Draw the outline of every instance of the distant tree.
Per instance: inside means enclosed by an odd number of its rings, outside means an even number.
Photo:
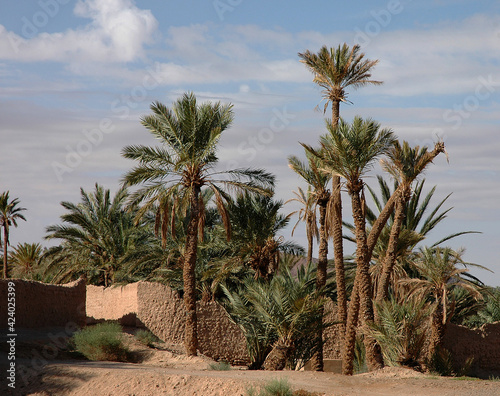
[[[54,282],[68,281],[84,274],[90,283],[108,286],[116,281],[122,267],[124,258],[128,252],[152,238],[153,234],[147,227],[145,223],[134,223],[135,211],[128,211],[125,206],[128,196],[128,191],[124,188],[119,189],[112,199],[110,191],[96,183],[94,192],[90,193],[81,188],[81,202],[77,204],[65,201],[60,203],[68,212],[61,216],[63,224],[48,226],[45,238],[49,240],[60,239],[62,243],[49,249],[44,255],[48,260],[47,275],[51,275]]]
[[[38,243],[20,243],[14,247],[9,256],[9,262],[12,267],[11,269],[13,277],[27,279],[39,280],[37,278],[40,271],[40,267],[43,251],[42,246]]]
[[[298,225],[302,220],[306,225],[306,236],[308,244],[306,263],[309,264],[312,262],[313,246],[313,240],[316,239],[319,243],[319,232],[316,213],[316,204],[314,195],[310,185],[309,186],[306,194],[299,186],[297,191],[293,191],[295,198],[290,199],[286,203],[295,201],[301,204],[301,208],[300,209],[290,213],[290,216],[298,213],[298,219],[292,230],[292,237]]]
[[[26,208],[18,207],[19,199],[15,198],[11,200],[9,198],[9,190],[0,194],[0,226],[3,230],[3,278],[6,279],[8,275],[8,252],[10,228],[12,225],[17,228],[17,220],[22,220],[26,221],[25,217],[20,213],[26,210]],[[1,243],[1,233],[0,235],[0,245]]]

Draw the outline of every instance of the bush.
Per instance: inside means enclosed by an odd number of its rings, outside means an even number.
[[[252,388],[247,391],[247,396],[293,396],[293,391],[292,391],[287,379],[275,379],[270,381],[261,389],[259,393],[256,393],[256,389]]]
[[[158,336],[157,338],[154,334],[147,330],[138,330],[135,334],[135,338],[140,342],[145,345],[149,347],[154,347],[154,343],[159,341]]]
[[[129,352],[123,341],[121,327],[118,323],[110,322],[106,322],[85,328],[77,332],[73,336],[73,340],[76,350],[90,360],[97,361],[128,361]]]
[[[231,370],[231,366],[228,362],[222,361],[221,362],[211,363],[209,364],[209,368],[210,370],[219,371],[227,371]]]

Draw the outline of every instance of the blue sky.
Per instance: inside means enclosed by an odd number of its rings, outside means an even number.
[[[201,100],[217,100],[234,103],[236,121],[220,142],[221,168],[260,166],[278,175],[277,197],[286,201],[302,182],[287,168],[287,155],[304,155],[299,142],[314,144],[324,131],[323,113],[314,109],[322,104],[319,90],[312,82],[312,76],[299,61],[297,53],[308,49],[315,52],[323,45],[360,44],[367,57],[380,60],[372,76],[385,84],[348,92],[352,104],[341,106],[341,115],[349,120],[357,114],[377,120],[413,145],[432,145],[439,137],[445,140],[451,162],[439,157],[425,174],[427,190],[436,184],[435,204],[452,192],[445,207],[453,207],[446,220],[428,237],[429,244],[456,231],[473,230],[483,233],[458,238],[450,245],[466,248],[465,260],[487,266],[496,273],[473,272],[490,285],[500,285],[500,263],[496,249],[500,241],[498,197],[500,193],[499,91],[500,87],[500,3],[493,1],[425,1],[317,2],[224,0],[207,1],[43,0],[27,2],[3,2],[0,11],[0,191],[8,190],[27,207],[27,222],[12,231],[11,242],[41,242],[47,225],[57,223],[62,212],[61,200],[79,201],[79,187],[91,190],[96,182],[115,191],[123,174],[133,165],[119,155],[121,148],[132,143],[156,144],[139,122],[140,116],[148,113],[151,102],[157,100],[169,105],[185,91],[194,91]],[[365,181],[375,188],[375,175],[382,172],[376,167]],[[304,244],[304,232],[300,226],[293,239]],[[345,203],[344,216],[349,220],[349,205]],[[297,208],[287,204],[286,212]]]

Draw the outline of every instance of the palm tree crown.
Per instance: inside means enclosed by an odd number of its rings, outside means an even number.
[[[3,228],[3,239],[4,237],[3,246],[3,278],[6,280],[8,273],[7,263],[9,239],[9,230],[11,226],[17,227],[17,220],[20,219],[26,221],[25,217],[20,213],[27,208],[18,207],[19,199],[15,198],[10,201],[9,198],[9,190],[0,195],[0,227]],[[1,234],[0,236],[0,245],[1,243]]]
[[[339,117],[339,108],[340,102],[347,102],[347,96],[346,88],[351,86],[355,89],[370,84],[379,85],[383,82],[371,79],[371,70],[379,61],[365,59],[365,54],[360,52],[360,46],[356,45],[351,48],[345,43],[341,47],[340,45],[336,48],[328,48],[324,45],[317,54],[307,50],[303,53],[298,54],[301,60],[314,75],[313,81],[323,88],[322,94],[326,102],[324,109],[325,111],[330,102],[332,105],[332,120],[334,128]]]

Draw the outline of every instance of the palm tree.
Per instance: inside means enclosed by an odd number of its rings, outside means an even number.
[[[345,374],[352,375],[356,328],[358,317],[358,312],[361,308],[362,316],[366,324],[373,322],[374,318],[372,299],[372,288],[369,265],[370,260],[365,223],[364,183],[362,179],[376,158],[386,153],[394,142],[395,138],[393,132],[389,129],[381,129],[378,123],[369,119],[365,120],[356,116],[351,125],[342,120],[335,130],[327,120],[326,124],[329,134],[320,138],[322,151],[316,150],[309,146],[302,144],[309,152],[321,159],[322,163],[330,172],[338,174],[346,179],[346,186],[351,199],[356,239],[356,262],[357,266],[355,282],[358,286],[359,298],[351,298],[346,328],[346,334],[344,348],[344,361],[343,370]],[[366,353],[370,370],[383,367],[380,351],[377,351],[372,339],[365,337]]]
[[[235,200],[230,203],[229,208],[231,227],[233,232],[231,248],[238,259],[231,256],[228,259],[237,265],[239,261],[255,270],[255,278],[269,279],[277,272],[281,253],[295,255],[303,253],[303,248],[291,242],[285,242],[283,237],[277,234],[287,226],[291,215],[284,216],[278,212],[283,206],[283,200],[276,201],[269,197],[263,196],[253,196],[247,193],[238,195]]]
[[[43,249],[39,243],[21,243],[14,247],[9,256],[9,261],[12,266],[12,273],[14,277],[26,279],[31,279],[35,280],[38,268],[41,262]]]
[[[266,370],[282,370],[294,352],[310,353],[310,351],[296,351],[298,341],[322,327],[323,306],[325,299],[313,290],[314,282],[312,266],[299,270],[298,275],[294,276],[287,267],[283,266],[282,270],[268,282],[261,279],[247,278],[244,282],[243,287],[234,292],[225,291],[227,300],[225,306],[230,315],[246,335],[247,341],[253,341],[248,345],[253,350],[268,351],[263,365]],[[262,344],[259,348],[251,347],[257,343],[259,338],[275,342],[271,350]],[[256,330],[261,334],[256,334]]]
[[[482,288],[468,272],[467,266],[474,266],[487,269],[479,265],[465,262],[462,257],[463,251],[454,252],[451,248],[431,247],[424,247],[420,251],[414,263],[421,279],[408,279],[399,281],[408,288],[410,296],[415,296],[425,299],[429,298],[434,305],[431,320],[431,333],[426,357],[430,359],[436,350],[442,346],[446,326],[452,316],[449,311],[453,311],[454,301],[450,301],[451,291],[456,288],[463,289],[476,299],[482,299],[480,292]],[[457,268],[458,264],[465,268]]]
[[[434,159],[440,153],[445,151],[443,142],[439,142],[435,144],[434,150],[429,152],[427,147],[418,148],[420,147],[411,148],[409,144],[405,141],[402,145],[396,141],[391,149],[387,154],[388,160],[382,160],[382,167],[397,181],[400,187],[395,207],[394,217],[386,253],[383,262],[376,298],[378,302],[388,299],[388,289],[391,274],[397,259],[399,236],[406,212],[406,205],[411,197],[411,189],[413,181],[417,178]]]
[[[319,209],[319,244],[318,259],[316,277],[316,290],[321,290],[325,287],[327,279],[328,249],[328,244],[327,239],[328,235],[327,224],[327,208],[332,207],[331,202],[332,196],[327,187],[331,177],[331,175],[320,170],[321,164],[317,157],[306,151],[307,164],[293,155],[288,158],[290,168],[305,180],[311,188],[311,197],[314,197],[315,203]],[[336,271],[337,279],[337,293],[339,302],[345,299],[345,294],[344,271]],[[313,359],[312,366],[315,371],[323,371],[323,361],[322,348],[319,348],[317,354]],[[318,343],[322,345],[322,331],[317,335]],[[344,305],[339,303],[339,313],[343,309]],[[341,318],[342,313],[338,314]]]
[[[18,207],[19,199],[15,198],[10,201],[9,198],[9,190],[0,194],[0,227],[3,228],[3,236],[4,240],[3,245],[3,278],[6,279],[8,275],[8,251],[10,227],[11,226],[17,227],[17,220],[20,219],[26,221],[25,217],[20,212],[26,210],[26,208]],[[1,233],[0,235],[0,245],[1,243]]]
[[[136,160],[140,163],[125,175],[123,180],[125,185],[144,185],[132,195],[131,202],[135,204],[144,203],[139,216],[146,212],[156,204],[160,204],[173,198],[179,202],[178,208],[188,217],[183,265],[184,300],[186,311],[185,344],[188,355],[197,355],[196,289],[195,272],[197,256],[198,238],[203,232],[204,207],[200,195],[203,187],[213,190],[216,205],[220,212],[229,237],[230,225],[227,209],[224,204],[228,197],[220,186],[226,186],[233,189],[250,191],[270,195],[274,182],[274,177],[262,170],[239,169],[218,173],[214,168],[218,160],[216,155],[217,145],[223,131],[229,127],[233,120],[232,105],[223,105],[219,102],[198,104],[194,93],[188,93],[174,103],[171,109],[158,102],[151,104],[152,114],[142,118],[142,123],[163,145],[159,147],[150,147],[141,145],[125,147],[121,152],[125,158]]]
[[[301,204],[303,206],[298,210],[290,213],[290,216],[298,213],[298,219],[294,227],[293,227],[291,235],[293,235],[299,223],[302,221],[306,223],[306,237],[308,242],[308,246],[306,262],[308,264],[312,263],[313,245],[314,237],[319,243],[319,230],[317,225],[315,201],[310,184],[306,194],[299,186],[297,191],[292,191],[296,197],[285,202],[284,204],[295,201]]]
[[[347,88],[351,87],[355,89],[368,85],[379,85],[383,82],[371,79],[371,71],[378,61],[365,59],[365,54],[360,51],[360,46],[356,45],[350,48],[345,42],[341,48],[340,44],[336,49],[323,46],[317,54],[307,50],[303,53],[298,54],[302,62],[314,75],[313,82],[323,88],[322,95],[326,101],[324,112],[331,102],[332,112],[331,125],[332,129],[336,129],[339,121],[341,102],[347,102]],[[332,221],[331,233],[333,241],[336,276],[342,279],[337,283],[338,293],[338,299],[337,303],[339,307],[338,317],[344,329],[347,318],[347,309],[343,262],[342,215],[342,206],[339,174],[334,174],[332,178]]]
[[[129,195],[125,188],[119,189],[111,200],[110,191],[96,183],[94,192],[90,193],[81,188],[81,202],[77,204],[65,201],[60,203],[68,212],[61,216],[63,224],[47,226],[45,240],[59,239],[63,241],[61,245],[50,248],[44,255],[49,261],[47,271],[52,275],[54,283],[72,280],[81,275],[86,275],[88,282],[108,286],[116,281],[123,264],[124,257],[137,246],[141,245],[153,236],[143,223],[134,225],[134,212],[128,212],[124,206]]]

